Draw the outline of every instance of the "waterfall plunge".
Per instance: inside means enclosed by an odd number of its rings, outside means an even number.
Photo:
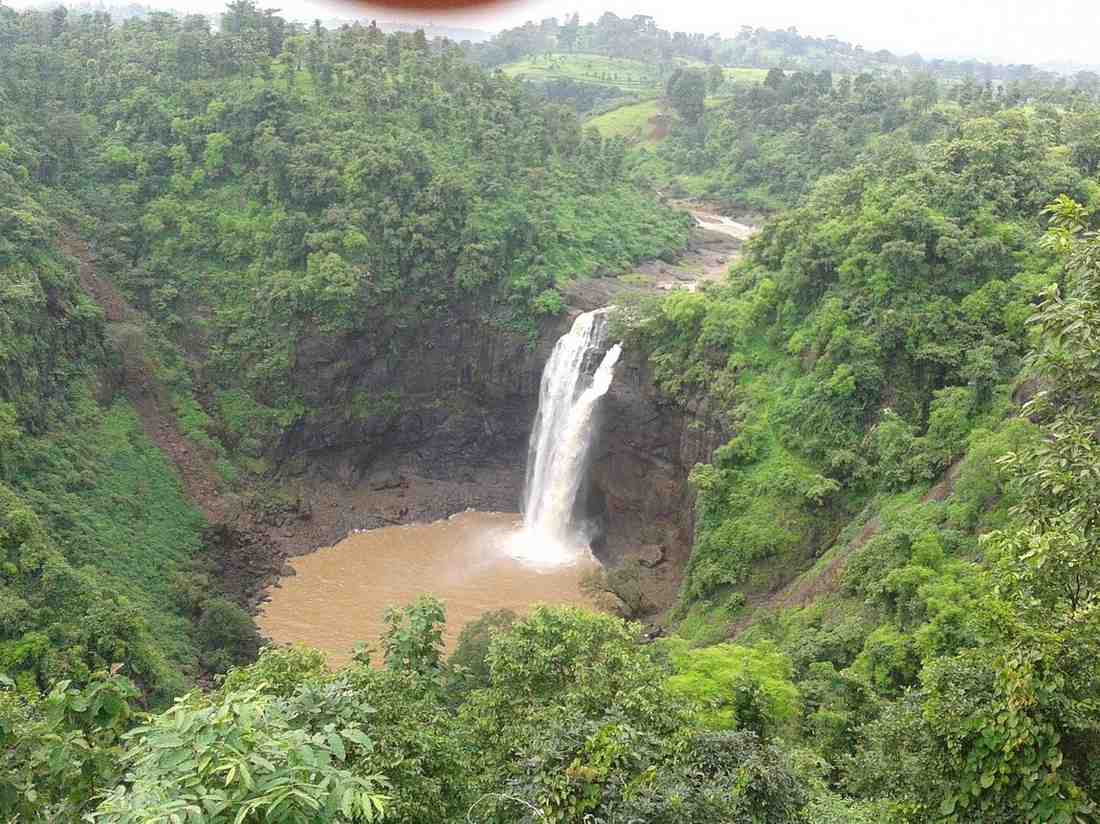
[[[599,401],[608,391],[622,347],[617,343],[607,351],[591,379],[584,373],[586,366],[605,343],[607,319],[605,309],[579,315],[569,332],[557,342],[542,375],[539,408],[530,442],[523,513],[527,544],[532,544],[525,553],[535,560],[551,560],[562,555],[562,548],[582,543],[573,525],[573,509],[586,469],[587,455],[592,439],[592,421]]]

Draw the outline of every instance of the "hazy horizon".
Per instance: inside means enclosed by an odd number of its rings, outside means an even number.
[[[444,25],[480,29],[491,32],[550,17],[562,18],[576,11],[586,23],[608,10],[625,18],[639,13],[654,17],[658,25],[669,30],[733,36],[744,26],[780,29],[795,27],[803,34],[821,37],[834,36],[873,51],[885,48],[897,54],[919,53],[926,58],[976,59],[1004,63],[1051,63],[1097,65],[1100,61],[1093,43],[1100,31],[1092,0],[1060,0],[1057,5],[1045,6],[1022,0],[927,0],[918,7],[850,0],[825,6],[812,0],[774,0],[770,4],[718,9],[708,0],[685,0],[673,7],[659,0],[575,0],[564,5],[556,0],[514,0],[462,12],[402,12],[386,7],[318,0],[260,0],[259,6],[278,9],[296,19],[365,17],[394,22]],[[143,4],[213,14],[225,7],[219,0],[154,0]]]

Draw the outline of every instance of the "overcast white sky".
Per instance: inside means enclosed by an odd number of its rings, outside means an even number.
[[[432,13],[431,20],[494,30],[576,11],[587,21],[608,10],[625,17],[639,13],[653,15],[661,27],[675,30],[733,34],[743,25],[783,28],[795,25],[801,33],[822,36],[832,34],[870,49],[886,48],[903,54],[918,51],[927,57],[974,57],[1010,62],[1038,63],[1056,61],[1100,64],[1100,4],[1095,0],[831,0],[771,0],[735,3],[728,0],[515,0],[449,17]],[[288,12],[314,4],[309,0],[283,0],[282,6]],[[370,11],[380,19],[396,19],[394,12],[382,9]]]
[[[562,18],[576,10],[586,22],[609,10],[623,17],[639,13],[653,16],[661,27],[677,31],[734,34],[744,25],[784,28],[795,25],[801,33],[819,36],[833,35],[872,50],[883,48],[902,54],[918,51],[925,57],[970,57],[1012,63],[1040,63],[1051,62],[1100,64],[1100,0],[830,0],[769,0],[735,3],[728,0],[511,0],[465,12],[447,15],[435,12],[415,17],[380,7],[341,5],[339,0],[257,0],[261,6],[281,8],[286,16],[302,19],[363,16],[386,20],[421,21],[472,27],[493,31],[552,16]],[[224,7],[222,0],[137,0],[150,5],[213,13]]]

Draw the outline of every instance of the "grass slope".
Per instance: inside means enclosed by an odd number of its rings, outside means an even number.
[[[723,67],[723,72],[727,82],[749,82],[758,83],[763,82],[768,73],[768,69],[761,68],[741,67]]]
[[[125,595],[139,608],[168,658],[182,666],[194,662],[194,651],[186,620],[173,605],[172,588],[175,573],[182,570],[200,546],[202,518],[185,498],[178,479],[167,458],[147,439],[129,402],[119,401],[103,410],[88,396],[79,401],[67,427],[53,434],[23,441],[17,449],[23,465],[17,485],[24,499],[42,516],[50,534],[73,566],[93,566],[116,593]]]
[[[659,67],[639,60],[616,58],[593,54],[550,53],[546,55],[534,55],[502,67],[502,71],[508,76],[531,80],[567,79],[581,83],[590,83],[618,87],[625,92],[657,94],[662,80]]]
[[[673,116],[662,100],[654,99],[635,104],[623,106],[588,120],[586,125],[597,129],[604,138],[622,137],[633,143],[656,144],[661,139],[651,120],[660,115]]]

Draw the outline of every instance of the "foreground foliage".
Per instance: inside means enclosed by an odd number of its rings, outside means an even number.
[[[706,822],[751,821],[773,824],[795,820],[812,800],[848,808],[781,751],[769,730],[753,731],[746,715],[726,715],[720,731],[694,726],[688,719],[704,706],[671,685],[679,665],[660,648],[640,646],[638,626],[569,608],[542,608],[491,634],[484,654],[487,676],[481,683],[456,690],[452,667],[441,660],[439,604],[428,599],[406,607],[385,642],[390,649],[411,643],[435,654],[439,665],[426,669],[411,658],[389,656],[386,669],[375,669],[363,658],[337,672],[327,672],[319,655],[304,649],[266,650],[254,666],[233,671],[217,692],[188,694],[162,715],[149,717],[119,737],[133,691],[116,675],[79,694],[60,684],[43,706],[5,694],[6,730],[20,743],[20,760],[9,760],[0,813],[22,811],[28,821],[92,810],[91,821],[150,822],[176,816],[189,821],[352,821],[455,822],[578,821],[588,815],[605,821]],[[64,762],[61,750],[94,735],[79,784],[67,776],[38,773],[38,764]],[[747,670],[742,681],[746,689],[776,682]],[[53,713],[60,701],[85,713],[62,717]],[[41,716],[54,718],[58,734],[43,734]]]

